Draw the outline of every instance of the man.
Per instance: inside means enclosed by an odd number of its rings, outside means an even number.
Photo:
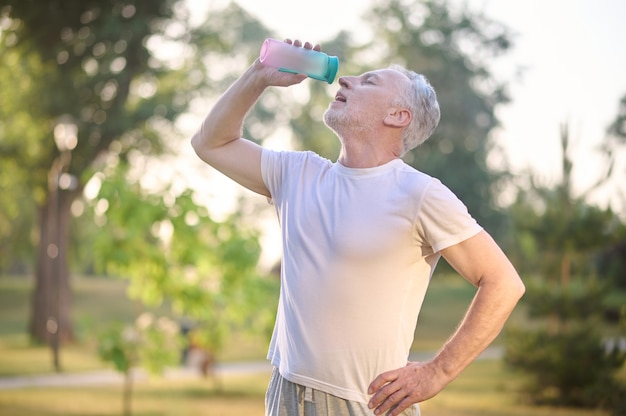
[[[243,119],[265,89],[271,86],[286,87],[303,81],[307,76],[280,72],[257,61],[223,94],[191,141],[200,158],[242,185],[270,199],[275,206],[282,229],[283,251],[281,290],[276,322],[268,356],[275,368],[266,397],[266,415],[419,415],[418,403],[435,396],[494,340],[525,289],[513,266],[492,239],[468,213],[464,205],[437,180],[409,167],[399,157],[428,138],[439,122],[439,108],[434,91],[424,77],[398,66],[338,79],[340,88],[324,115],[324,122],[337,134],[342,148],[335,164],[311,152],[274,152],[241,137]],[[431,361],[406,364],[416,322],[431,274],[441,256],[479,290],[459,327]],[[293,45],[310,49],[313,45],[296,40]]]

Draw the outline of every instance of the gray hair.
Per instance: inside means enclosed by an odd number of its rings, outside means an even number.
[[[395,70],[405,75],[410,81],[410,87],[403,90],[398,100],[397,104],[407,106],[412,115],[412,119],[409,125],[405,129],[403,135],[403,145],[402,154],[411,150],[427,140],[431,135],[439,123],[440,117],[440,110],[435,90],[430,84],[426,77],[413,71],[407,69],[400,65],[391,65],[389,69]]]

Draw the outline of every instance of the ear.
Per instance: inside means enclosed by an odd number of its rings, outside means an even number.
[[[411,112],[408,109],[400,107],[392,107],[386,116],[383,121],[385,125],[395,127],[405,127],[411,122],[412,116]]]

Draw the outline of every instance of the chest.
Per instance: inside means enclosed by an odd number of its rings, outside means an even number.
[[[384,181],[374,179],[365,181],[323,178],[296,192],[292,192],[293,197],[288,200],[282,213],[283,225],[291,242],[305,246],[309,245],[317,250],[327,250],[330,255],[359,259],[365,261],[401,251],[414,250],[416,245],[413,234],[416,209],[412,195],[406,193]]]

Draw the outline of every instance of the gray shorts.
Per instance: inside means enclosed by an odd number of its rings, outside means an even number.
[[[272,373],[265,400],[266,416],[374,416],[373,410],[368,409],[367,404],[343,399],[324,392],[290,382],[282,377],[275,367]],[[420,416],[419,406],[417,404],[403,412],[401,416]]]

